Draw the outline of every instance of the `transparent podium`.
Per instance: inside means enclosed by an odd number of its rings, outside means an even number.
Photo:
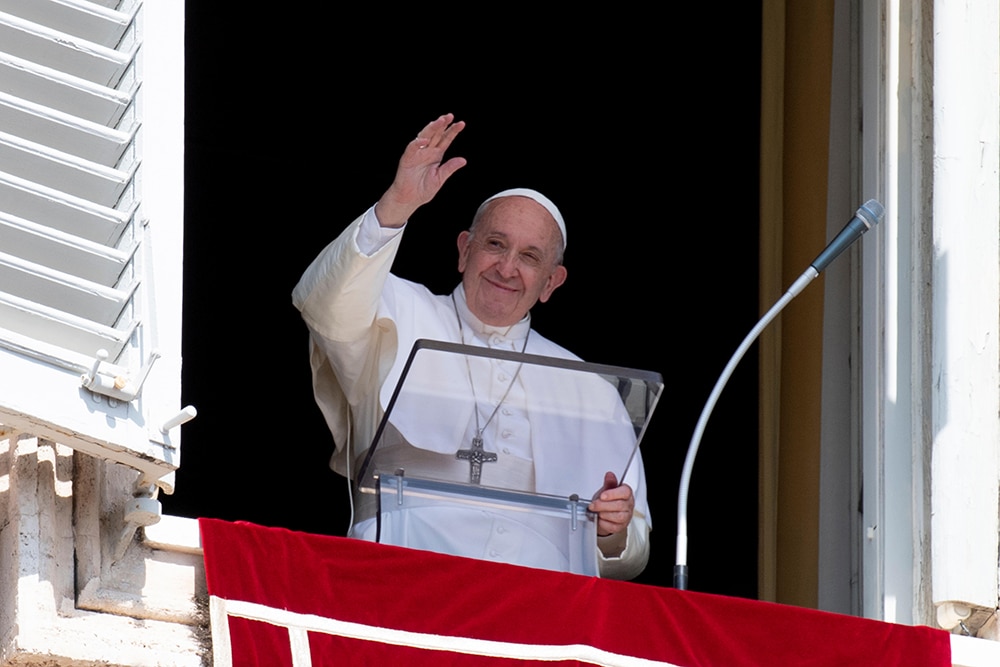
[[[595,517],[586,509],[609,471],[636,488],[645,481],[639,447],[663,389],[662,376],[653,372],[522,353],[419,339],[412,348],[379,427],[354,480],[355,521],[351,536],[389,544],[594,576],[598,574]]]

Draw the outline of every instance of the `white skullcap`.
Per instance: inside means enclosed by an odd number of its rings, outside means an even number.
[[[553,202],[540,193],[532,189],[522,188],[513,188],[498,193],[486,199],[480,206],[476,214],[478,216],[486,205],[493,200],[506,197],[517,196],[530,198],[545,208],[551,214],[558,226],[562,236],[564,249],[567,242],[567,234],[564,220],[559,210]]]

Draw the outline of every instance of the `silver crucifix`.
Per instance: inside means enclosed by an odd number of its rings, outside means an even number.
[[[485,462],[496,462],[499,456],[493,452],[485,452],[483,440],[480,434],[476,434],[472,440],[472,445],[470,449],[458,450],[456,454],[457,458],[470,461],[470,481],[474,484],[479,484],[482,470],[482,464]]]

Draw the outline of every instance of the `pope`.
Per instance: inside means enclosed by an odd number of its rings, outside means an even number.
[[[568,277],[562,260],[567,240],[566,224],[556,204],[537,191],[524,188],[505,190],[482,202],[469,228],[457,236],[457,267],[462,279],[451,295],[434,295],[425,287],[390,273],[403,233],[415,211],[435,198],[449,178],[468,164],[465,158],[445,155],[466,124],[448,113],[428,123],[404,149],[392,182],[376,203],[343,231],[308,267],[291,295],[310,332],[310,357],[315,397],[335,440],[332,468],[345,476],[355,474],[361,456],[372,440],[413,341],[421,338],[488,346],[574,360],[576,356],[530,328],[530,310],[538,303],[547,302]],[[641,464],[630,467],[629,479],[618,480],[613,470],[593,482],[597,492],[589,508],[596,516],[600,575],[628,580],[639,574],[648,562],[650,523]],[[523,540],[513,542],[485,533],[469,552],[476,557],[525,551]],[[531,469],[539,456],[529,439],[500,456],[527,468],[528,480],[540,473]],[[484,433],[488,421],[477,430]]]

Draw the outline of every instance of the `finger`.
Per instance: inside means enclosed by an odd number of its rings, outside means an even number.
[[[595,500],[601,497],[604,492],[617,486],[617,479],[613,472],[609,471],[605,473],[602,485],[592,496],[592,500]]]
[[[619,526],[623,527],[627,525],[629,521],[629,517],[624,513],[616,513],[605,516],[602,516],[599,520],[599,524],[605,526]]]
[[[450,127],[441,134],[427,128],[419,135],[409,142],[402,157],[402,161],[408,166],[415,166],[419,164],[431,164],[441,161],[446,151],[456,136],[464,127],[464,123],[459,123]],[[449,168],[448,176],[465,164],[464,159]]]
[[[459,121],[449,124],[440,135],[436,146],[442,150],[446,150],[465,127],[465,121]]]
[[[455,157],[440,165],[438,172],[439,177],[442,184],[458,170],[466,165],[467,162],[465,158]]]
[[[589,504],[588,510],[601,516],[617,513],[622,513],[630,515],[634,509],[634,499],[630,497],[626,498],[608,500],[602,499],[596,499]]]
[[[417,135],[418,138],[422,137],[430,139],[440,134],[453,120],[453,114],[448,113],[440,116],[427,123],[421,131]]]
[[[607,535],[619,532],[627,528],[630,518],[623,515],[609,515],[606,517],[602,515],[598,522],[598,535]]]
[[[633,515],[635,506],[634,497],[629,494],[628,496],[620,499],[609,500],[599,499],[595,500],[588,506],[588,510],[598,515],[598,520],[614,520],[623,523],[628,523]]]
[[[454,115],[449,113],[441,116],[427,124],[417,135],[416,140],[418,148],[445,148],[464,127],[464,122],[453,123]]]
[[[629,499],[621,499],[623,500],[604,501],[598,500],[593,502],[587,509],[602,516],[620,513],[630,515],[634,509],[634,503]]]
[[[630,486],[626,484],[622,484],[602,491],[598,497],[601,501],[629,500],[633,498],[633,492]]]

